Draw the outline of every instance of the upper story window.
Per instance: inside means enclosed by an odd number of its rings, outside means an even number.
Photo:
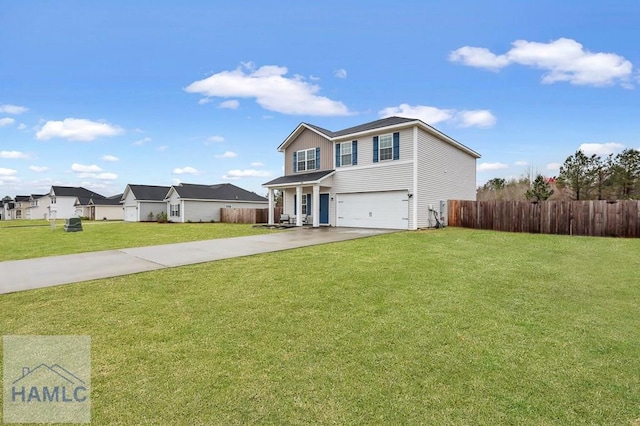
[[[355,165],[357,165],[357,141],[352,141],[350,142],[345,142],[336,144],[336,167]]]
[[[296,167],[296,171],[300,172],[301,171],[316,170],[316,148],[310,148],[312,149],[302,150],[298,151],[294,154],[296,158],[295,163]]]
[[[51,204],[56,204],[56,198],[57,197],[53,196],[51,198]]]
[[[399,158],[400,132],[394,132],[396,133],[377,136],[373,136],[373,160],[374,162],[390,160],[398,160]]]
[[[389,160],[393,159],[393,139],[391,134],[387,135],[380,136],[379,147],[379,151],[380,161]]]

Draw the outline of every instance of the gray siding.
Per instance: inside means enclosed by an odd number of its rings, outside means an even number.
[[[138,206],[139,216],[138,221],[149,221],[149,213],[154,217],[150,220],[156,220],[158,214],[162,212],[167,212],[167,203],[163,202],[139,201]]]
[[[418,134],[418,184],[419,188],[418,199],[418,227],[426,227],[434,224],[428,222],[428,205],[433,203],[435,208],[439,209],[440,200],[458,199],[475,200],[476,196],[476,159],[470,155],[449,144],[443,142],[431,135],[419,129]],[[445,208],[445,222],[447,217],[446,206]]]
[[[320,147],[320,170],[329,170],[333,169],[333,143],[324,137],[310,130],[306,129],[285,149],[285,175],[293,174],[293,153],[300,150]]]

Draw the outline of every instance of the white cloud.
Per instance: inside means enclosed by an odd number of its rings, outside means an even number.
[[[486,110],[472,110],[468,111],[461,111],[455,115],[460,121],[462,127],[492,127],[496,122],[496,118],[490,111]]]
[[[191,174],[195,175],[200,173],[199,172],[198,170],[192,167],[186,166],[188,167],[180,168],[174,168],[172,173],[177,175],[184,174]]]
[[[53,138],[61,138],[76,141],[91,141],[102,136],[115,136],[123,133],[123,129],[106,123],[93,121],[85,119],[67,118],[61,121],[48,121],[36,134],[36,138],[40,140],[47,140]]]
[[[22,123],[20,123],[17,127],[18,130],[25,130],[27,128],[26,124]]]
[[[250,165],[253,167],[264,167],[264,163],[260,162],[252,162]]]
[[[203,98],[198,101],[198,104],[202,105],[207,104],[211,102],[211,99],[209,98]]]
[[[334,71],[334,76],[337,78],[342,79],[346,79],[347,77],[347,72],[344,68]]]
[[[236,169],[230,170],[222,178],[228,180],[233,180],[242,178],[247,177],[267,177],[271,176],[270,172],[248,169],[243,170]]]
[[[238,100],[226,100],[228,101],[221,102],[219,105],[220,108],[227,109],[234,109],[234,110],[238,108],[240,103],[239,102]]]
[[[417,118],[428,124],[436,124],[436,123],[449,120],[453,117],[455,110],[447,109],[440,109],[435,107],[418,105],[414,106],[406,104],[402,104],[396,107],[387,107],[380,111],[379,114],[382,118],[398,115],[409,118]]]
[[[496,121],[495,116],[488,110],[466,110],[442,109],[432,106],[400,104],[399,106],[389,107],[385,108],[378,113],[381,118],[393,116],[399,116],[419,119],[428,124],[434,125],[440,122],[451,122],[463,127],[490,127],[494,125]]]
[[[491,171],[504,169],[508,169],[510,167],[506,164],[498,162],[493,162],[495,163],[481,163],[477,166],[477,170],[478,172]]]
[[[612,142],[608,143],[587,143],[581,144],[579,148],[584,154],[589,155],[595,154],[598,155],[606,155],[620,150],[624,148],[623,144]]]
[[[512,43],[512,48],[506,53],[502,55],[497,55],[485,48],[465,46],[449,53],[449,60],[462,63],[469,66],[496,71],[511,64],[518,64],[544,70],[542,82],[548,84],[563,81],[576,85],[607,86],[619,83],[624,87],[631,87],[630,81],[633,71],[633,64],[622,56],[612,53],[594,53],[584,49],[583,45],[573,39],[561,38],[548,43],[531,42],[524,40],[517,40]]]
[[[30,158],[29,154],[24,153],[19,151],[0,151],[0,158],[5,159],[28,159]]]
[[[144,138],[134,141],[132,145],[136,146],[140,146],[145,144],[151,141],[152,139],[149,137],[144,137]]]
[[[217,135],[215,135],[210,137],[206,140],[209,142],[218,143],[224,142],[224,137]]]
[[[161,145],[156,148],[157,151],[162,152],[166,151],[169,147],[166,145]]]
[[[41,173],[45,172],[49,170],[49,168],[45,166],[37,166],[31,165],[33,166],[29,166],[29,170],[36,173]]]
[[[0,176],[4,178],[5,177],[13,176],[17,174],[17,171],[13,169],[1,168],[0,169]]]
[[[102,158],[103,161],[111,162],[115,162],[119,161],[119,158],[115,156],[111,155],[104,155]]]
[[[72,172],[83,173],[90,173],[101,172],[102,170],[103,169],[96,165],[85,165],[77,163],[73,163],[71,167]]]
[[[238,154],[234,152],[230,151],[227,151],[222,154],[214,156],[219,159],[230,158],[234,158],[238,156]]]
[[[77,177],[83,179],[87,179],[108,180],[116,180],[118,177],[118,175],[114,173],[102,172],[104,173],[79,173],[78,172]]]
[[[2,104],[4,105],[0,105],[0,113],[5,113],[15,115],[21,114],[29,110],[25,107],[8,104]]]
[[[189,93],[197,93],[207,97],[223,97],[254,98],[259,105],[266,110],[295,115],[342,116],[351,114],[347,107],[341,102],[317,95],[321,87],[306,81],[301,76],[285,77],[288,72],[288,68],[272,65],[268,65],[255,69],[252,63],[244,63],[242,66],[232,71],[223,71],[188,85],[184,90]]]
[[[546,169],[550,171],[552,171],[559,170],[562,165],[563,164],[557,163],[549,163],[546,165]]]
[[[526,161],[525,161],[519,160],[521,161],[516,161],[515,164],[517,166],[528,166],[528,162]]]
[[[0,118],[0,127],[2,127],[10,125],[14,123],[15,121],[15,119],[8,117],[3,117],[5,118]]]

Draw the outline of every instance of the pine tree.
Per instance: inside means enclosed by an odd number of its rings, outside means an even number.
[[[541,174],[538,174],[533,182],[532,187],[527,191],[525,195],[528,200],[533,201],[544,201],[548,199],[553,195],[554,191],[549,184]]]

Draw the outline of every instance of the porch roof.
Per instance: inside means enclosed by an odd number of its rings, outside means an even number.
[[[335,170],[325,170],[323,171],[314,172],[308,173],[298,173],[291,175],[282,176],[270,181],[263,184],[263,186],[267,187],[274,186],[292,186],[306,184],[313,184],[318,183],[335,172]]]

